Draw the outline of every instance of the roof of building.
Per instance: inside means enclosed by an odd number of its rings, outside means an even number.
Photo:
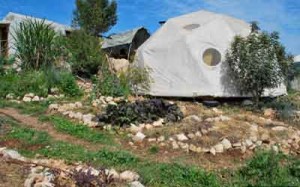
[[[116,34],[113,34],[106,38],[104,38],[104,41],[102,47],[103,49],[107,48],[116,47],[114,46],[124,45],[132,43],[133,40],[138,31],[139,31],[146,28],[143,27],[139,27],[131,30]]]
[[[17,20],[34,19],[39,21],[43,21],[44,20],[46,24],[50,24],[54,27],[57,28],[61,28],[65,30],[71,30],[73,29],[69,26],[65,25],[52,21],[44,19],[34,17],[26,15],[18,14],[20,13],[9,12],[3,19],[0,23],[4,24],[8,24],[12,22],[13,20]]]

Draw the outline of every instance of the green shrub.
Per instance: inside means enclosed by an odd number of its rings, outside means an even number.
[[[238,170],[235,176],[234,182],[229,186],[263,186],[267,187],[276,186],[299,186],[300,184],[299,178],[297,176],[300,168],[297,169],[295,164],[291,165],[294,167],[289,167],[287,164],[288,158],[280,154],[276,154],[272,152],[259,152],[248,162],[246,166]]]
[[[3,97],[10,93],[14,94],[16,96],[22,96],[26,94],[27,93],[34,93],[40,96],[46,96],[48,92],[47,80],[45,76],[42,72],[36,71],[31,71],[27,72],[23,72],[19,74],[13,73],[9,73],[0,77],[1,81],[0,88],[0,96]]]
[[[23,96],[28,93],[33,93],[39,96],[46,97],[52,87],[58,87],[61,91],[63,93],[69,96],[80,96],[82,93],[77,84],[74,77],[70,73],[62,71],[54,70],[47,69],[47,71],[24,71],[18,74],[16,73],[9,73],[0,76],[1,83],[0,86],[0,97],[4,97],[8,94],[13,94],[16,96]]]
[[[56,58],[60,56],[60,50],[58,50],[59,47],[56,42],[57,35],[53,28],[48,24],[46,24],[44,20],[42,21],[28,19],[18,24],[17,28],[13,37],[15,41],[14,46],[16,50],[16,57],[21,60],[23,69],[33,69],[37,70],[42,67],[46,67],[50,66],[54,63]]]
[[[5,66],[10,65],[11,65],[15,62],[15,58],[14,56],[6,57],[0,56],[0,75],[6,74],[4,73],[7,71],[5,67]]]
[[[112,96],[116,96],[116,97],[125,95],[126,92],[121,85],[119,78],[108,70],[103,70],[102,75],[93,79],[94,85],[95,83],[94,91],[96,94],[97,95]]]
[[[58,86],[61,90],[64,93],[68,96],[74,97],[77,96],[81,96],[82,94],[82,92],[78,86],[74,77],[71,73],[67,72],[61,72],[60,75],[60,81],[58,85]]]
[[[171,187],[182,187],[180,186],[189,187],[216,187],[220,186],[218,181],[216,175],[212,174],[201,169],[196,167],[192,167],[184,166],[177,164],[168,164],[150,163],[144,165],[139,168],[139,172],[143,177],[143,182],[148,186]]]
[[[77,75],[90,78],[92,75],[97,74],[102,65],[105,61],[105,57],[103,53],[102,52],[99,38],[92,36],[91,36],[84,31],[80,30],[79,30],[72,32],[72,34],[67,38],[66,43],[66,47],[70,54],[69,63],[71,64],[72,72]]]

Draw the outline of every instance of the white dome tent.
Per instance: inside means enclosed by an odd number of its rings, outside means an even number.
[[[227,16],[206,11],[200,11],[170,19],[151,37],[138,49],[136,61],[137,65],[141,67],[147,67],[151,69],[151,78],[154,79],[148,94],[154,96],[181,97],[197,97],[202,96],[225,97],[241,97],[240,93],[234,90],[230,85],[225,83],[224,66],[225,54],[233,39],[236,35],[245,36],[249,35],[251,31],[250,24],[238,19]],[[276,96],[286,94],[286,88],[282,85],[279,89],[266,90],[265,96]]]

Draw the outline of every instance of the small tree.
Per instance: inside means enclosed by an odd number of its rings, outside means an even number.
[[[116,15],[117,8],[117,4],[115,0],[111,1],[109,0],[76,0],[76,10],[74,11],[73,26],[78,27],[79,27],[85,30],[90,34],[94,36],[98,36],[103,33],[108,31],[111,27],[115,25],[117,21],[117,13]]]
[[[272,33],[270,34],[266,33],[252,32],[248,37],[244,38],[239,36],[235,37],[230,49],[226,54],[226,58],[229,66],[230,74],[233,78],[235,82],[237,87],[241,92],[246,94],[251,93],[255,100],[256,104],[258,104],[259,100],[263,93],[265,89],[270,88],[274,88],[278,86],[283,83],[287,75],[288,70],[291,63],[290,58],[286,53],[284,47],[280,44],[279,40],[278,33]]]
[[[97,74],[98,72],[101,68],[106,59],[102,52],[99,38],[89,35],[89,34],[82,30],[77,30],[72,33],[66,40],[66,47],[70,54],[69,61],[71,65],[72,72],[77,75],[89,78],[92,75]]]

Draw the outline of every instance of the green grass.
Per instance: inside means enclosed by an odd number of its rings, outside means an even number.
[[[39,118],[44,121],[48,121],[52,123],[54,125],[55,129],[63,133],[65,133],[84,140],[94,143],[100,143],[108,145],[115,145],[115,143],[111,135],[104,132],[101,132],[90,128],[82,124],[77,124],[70,121],[62,117],[56,116],[51,116],[49,117],[43,117]]]
[[[261,151],[262,152],[257,152],[255,156],[247,162],[246,166],[242,167],[235,173],[233,178],[229,185],[230,186],[262,186],[266,187],[281,186],[300,186],[300,163],[299,159],[292,158],[281,154],[277,154],[273,152],[269,152]]]
[[[0,108],[5,108],[9,107],[17,109],[21,111],[21,113],[32,115],[40,115],[45,113],[48,108],[49,104],[51,103],[50,101],[34,102],[30,102],[26,103],[22,102],[23,103],[18,103],[2,100],[0,98]]]

